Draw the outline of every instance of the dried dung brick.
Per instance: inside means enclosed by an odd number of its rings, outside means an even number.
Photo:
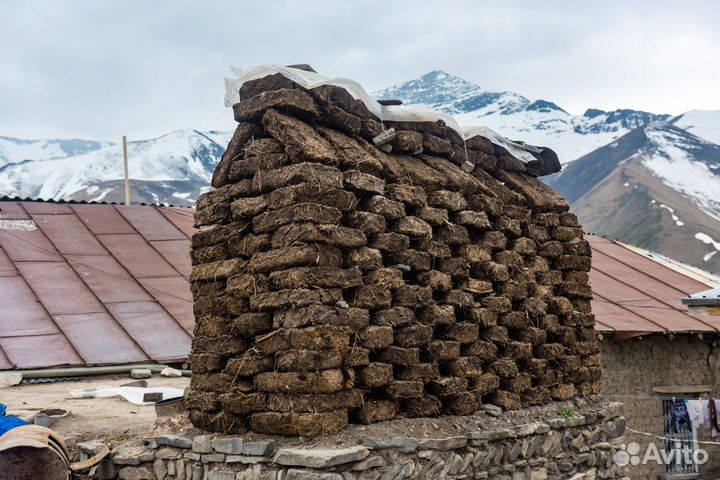
[[[255,233],[263,233],[270,232],[277,229],[282,226],[298,222],[310,222],[324,224],[338,224],[342,216],[341,211],[336,208],[324,205],[309,203],[303,203],[293,205],[273,211],[269,211],[255,217],[252,222]]]
[[[277,352],[275,355],[275,370],[282,372],[316,371],[321,370],[336,369],[341,367],[343,362],[342,352],[337,349],[316,351],[316,350],[295,349]]]
[[[249,122],[258,121],[268,109],[278,108],[298,116],[309,118],[317,118],[319,112],[311,96],[299,89],[285,88],[281,88],[262,92],[249,98],[242,100],[233,106],[235,120],[239,122]]]
[[[378,361],[395,365],[403,366],[414,365],[420,363],[420,350],[417,348],[403,348],[394,346],[390,346],[378,353],[377,357]]]
[[[516,360],[528,360],[532,357],[533,351],[533,345],[529,343],[524,342],[512,341],[508,341],[503,347],[503,356],[507,356],[512,358]]]
[[[373,350],[379,350],[393,344],[393,334],[394,336],[393,328],[389,326],[383,326],[371,325],[363,331],[359,333],[359,344],[363,347]]]
[[[421,272],[417,277],[417,281],[420,285],[429,287],[434,291],[446,292],[453,287],[451,275],[436,270],[432,270],[427,272]]]
[[[200,374],[202,373],[219,372],[225,368],[226,361],[222,356],[212,353],[198,353],[192,352],[188,358],[192,372]]]
[[[429,206],[444,209],[453,212],[457,212],[468,209],[468,205],[462,193],[443,190],[438,190],[427,194],[427,202]]]
[[[550,395],[553,399],[558,401],[567,400],[574,397],[576,394],[575,385],[569,383],[565,384],[560,384],[550,387]]]
[[[501,378],[506,379],[512,378],[518,375],[519,372],[517,364],[513,359],[501,358],[492,362],[487,368],[490,373],[494,373]]]
[[[490,361],[496,359],[498,348],[494,343],[482,340],[478,340],[471,343],[465,344],[461,346],[461,354],[463,355],[476,357],[484,361]]]
[[[231,413],[239,415],[249,415],[255,413],[264,411],[267,407],[268,398],[267,394],[261,393],[242,394],[234,392],[220,395],[219,400],[224,410]]]
[[[255,294],[269,291],[270,287],[269,281],[267,275],[258,273],[242,273],[240,274],[234,275],[227,280],[226,293],[233,296],[243,298],[248,298]]]
[[[474,307],[469,313],[467,317],[468,321],[476,323],[482,328],[486,328],[497,325],[497,320],[498,314],[494,311],[487,308],[479,307]]]
[[[409,238],[405,235],[393,232],[391,233],[382,233],[374,235],[370,238],[368,243],[369,247],[374,248],[388,254],[398,253],[407,250],[409,247]]]
[[[273,327],[277,329],[280,328],[295,328],[313,325],[324,325],[344,327],[348,327],[352,330],[355,331],[365,328],[369,323],[370,316],[368,310],[355,308],[341,309],[332,306],[318,305],[310,305],[310,306],[277,312],[273,316]]]
[[[479,325],[465,322],[461,322],[459,323],[455,323],[449,326],[443,328],[439,334],[442,339],[455,341],[461,344],[466,343],[470,343],[478,340],[479,336]]]
[[[454,341],[438,340],[432,340],[424,349],[424,358],[431,362],[440,362],[452,360],[460,356],[460,344]]]
[[[325,186],[339,188],[343,188],[343,173],[335,167],[315,163],[303,162],[271,170],[263,170],[256,173],[252,181],[252,187],[254,191],[261,192],[269,192],[285,186],[309,182],[312,183],[318,183]]]
[[[373,285],[365,285],[356,289],[352,304],[353,307],[371,310],[377,310],[386,309],[390,307],[392,303],[392,292],[386,288]]]
[[[355,346],[345,347],[343,358],[343,367],[360,367],[368,365],[370,363],[369,356],[369,350]]]
[[[389,384],[393,379],[393,366],[385,363],[371,362],[366,366],[359,369],[357,379],[360,386],[367,388],[377,388]]]
[[[393,226],[393,231],[407,236],[411,238],[425,238],[433,236],[433,229],[428,223],[414,216],[408,216],[398,220]]]
[[[456,214],[454,222],[461,225],[479,230],[488,230],[492,229],[492,225],[485,212],[480,212],[465,210]]]
[[[464,281],[462,288],[466,291],[477,295],[481,295],[493,293],[494,289],[493,283],[489,281],[485,280],[478,280],[473,278],[469,278]]]
[[[433,226],[439,226],[444,224],[449,221],[448,211],[444,209],[437,208],[424,206],[418,209],[417,214],[416,212],[417,217],[423,220],[429,224]]]
[[[432,304],[422,309],[419,317],[422,322],[437,326],[444,326],[453,324],[456,320],[454,307],[451,305],[442,305]]]
[[[414,285],[406,285],[395,291],[394,295],[393,304],[399,306],[403,306],[411,308],[417,308],[425,306],[429,304],[433,301],[433,293],[431,288]]]
[[[221,355],[243,354],[247,350],[249,346],[247,341],[241,338],[225,335],[214,337],[196,337],[193,339],[192,346],[192,350],[200,353],[213,353]]]
[[[343,266],[348,267],[357,267],[364,271],[371,270],[375,270],[383,267],[383,260],[381,252],[375,248],[361,247],[345,252]]]
[[[193,409],[189,409],[189,417],[191,421],[196,427],[204,430],[234,435],[241,434],[247,431],[247,419],[243,416],[237,416],[228,412],[211,413]]]
[[[419,207],[423,207],[426,205],[427,197],[425,190],[421,187],[407,184],[389,184],[386,188],[386,196],[392,200],[400,202],[410,206]]]
[[[408,265],[414,271],[426,271],[432,269],[432,261],[433,259],[429,253],[412,249],[409,249],[395,254],[390,257],[394,263]]]
[[[298,119],[284,115],[275,110],[270,109],[265,112],[262,119],[266,132],[285,146],[285,150],[289,157],[295,162],[309,161],[328,164],[334,164],[339,163],[337,155],[333,147],[309,125]]]
[[[231,181],[249,181],[251,186],[254,175],[259,171],[279,168],[290,163],[290,160],[284,149],[283,145],[273,138],[253,138],[244,145],[244,155],[233,162],[230,167],[228,176]]]
[[[496,391],[500,386],[500,378],[496,375],[492,373],[485,373],[480,376],[476,378],[470,380],[470,389],[480,395],[485,395],[492,392]]]
[[[256,375],[254,380],[256,388],[261,392],[280,393],[321,394],[327,394],[346,389],[346,379],[341,369],[333,369],[316,372],[266,372]]]
[[[485,232],[481,235],[479,244],[484,247],[489,248],[492,250],[501,250],[506,248],[508,241],[506,236],[502,232],[496,231],[489,231]]]
[[[432,395],[427,395],[427,394],[422,397],[404,400],[401,404],[401,412],[403,416],[410,418],[435,417],[440,415],[442,408],[442,404],[438,398]]]
[[[347,410],[343,409],[328,412],[314,413],[276,412],[263,412],[253,414],[250,418],[250,426],[253,432],[266,434],[288,436],[300,436],[310,438],[337,433],[347,426],[348,421]]]
[[[434,228],[433,239],[448,245],[463,245],[470,242],[470,237],[467,228],[463,226],[450,223],[447,223]]]
[[[435,363],[422,363],[414,365],[399,367],[396,370],[396,378],[399,380],[410,380],[426,382],[430,380],[437,379],[440,375],[438,365]]]
[[[399,327],[410,324],[414,320],[415,316],[412,310],[406,307],[397,306],[387,309],[373,312],[372,321],[374,325],[388,326],[395,327]],[[434,306],[430,306],[426,308],[431,308]]]
[[[403,277],[402,271],[396,268],[379,268],[381,269],[369,271],[365,278],[365,283],[368,285],[372,285],[393,290],[400,288],[405,284]]]
[[[532,325],[526,313],[521,311],[511,311],[513,312],[506,313],[499,316],[498,321],[498,325],[504,326],[510,330],[522,330],[531,326]]]
[[[457,377],[441,377],[441,378],[429,381],[427,384],[428,390],[433,394],[441,398],[453,395],[457,395],[468,390],[468,379]]]
[[[250,338],[267,333],[272,330],[273,326],[271,315],[264,313],[245,313],[235,318],[231,324],[233,334],[246,338]]]
[[[355,422],[363,424],[368,424],[391,420],[397,415],[398,410],[398,406],[396,402],[387,400],[367,400],[363,405],[352,412],[352,415]]]
[[[405,206],[400,202],[392,200],[380,195],[375,195],[369,198],[363,199],[360,203],[360,207],[362,210],[381,215],[388,220],[397,220],[405,216]]]
[[[302,307],[314,304],[327,305],[333,305],[343,300],[342,291],[339,289],[308,289],[298,288],[266,292],[255,294],[250,297],[250,305],[253,310],[258,311],[271,311]]]
[[[329,267],[301,267],[292,269],[272,272],[269,277],[271,283],[274,288],[281,289],[304,288],[340,288],[345,289],[361,285],[363,282],[362,271],[357,268],[344,269]]]
[[[362,194],[374,194],[383,195],[385,192],[385,182],[384,180],[373,175],[356,170],[351,170],[344,173],[344,182],[346,187]]]
[[[288,269],[293,267],[316,266],[340,267],[340,251],[334,248],[320,245],[299,245],[297,246],[290,246],[256,253],[247,264],[247,269],[252,272],[265,272]]]
[[[234,378],[241,377],[248,377],[256,375],[263,372],[272,371],[274,367],[274,360],[272,357],[261,355],[251,350],[241,356],[228,360],[225,372]]]
[[[197,318],[194,332],[194,336],[203,337],[209,336],[210,337],[215,337],[224,335],[228,335],[232,333],[232,324],[228,319],[223,316],[217,315],[204,315]]]
[[[489,398],[490,403],[494,404],[500,407],[504,410],[515,410],[521,408],[521,403],[519,395],[514,393],[502,390],[496,390]]]
[[[262,131],[261,127],[253,123],[240,122],[237,127],[224,153],[213,174],[211,182],[212,186],[219,189],[230,182],[229,176],[230,167],[242,154],[242,147],[251,137],[261,135]],[[200,198],[196,207],[201,208]]]
[[[445,296],[443,302],[456,308],[464,309],[468,309],[474,307],[474,299],[472,294],[459,290],[455,289],[448,292]]]
[[[334,207],[344,211],[352,211],[358,202],[354,194],[342,189],[313,182],[305,182],[299,184],[286,186],[275,190],[269,193],[266,198],[266,204],[268,209],[275,210],[291,206],[300,203],[307,203],[320,204]]]
[[[368,212],[353,212],[346,215],[345,220],[348,226],[362,231],[367,235],[375,234],[385,232],[387,228],[387,223],[384,216]]]
[[[472,356],[461,356],[444,364],[443,369],[450,376],[465,378],[471,378],[480,376],[482,373],[482,362],[478,357]]]
[[[272,244],[273,248],[277,248],[300,243],[320,243],[341,248],[355,248],[367,245],[367,239],[365,235],[362,231],[331,224],[294,223],[280,227],[273,235]]]
[[[205,392],[197,390],[190,390],[186,396],[185,394],[185,405],[187,409],[199,410],[205,412],[213,412],[218,410],[220,406],[218,393],[214,392]]]
[[[307,412],[311,413],[318,412],[324,412],[355,408],[361,406],[363,402],[363,395],[361,391],[357,389],[350,389],[331,394],[321,395],[309,394],[289,394],[277,393],[267,394],[267,409],[276,412]]]
[[[252,257],[255,253],[268,250],[271,248],[271,235],[267,234],[258,235],[250,234],[246,234],[241,236],[239,235],[228,240],[228,249],[233,256]]]
[[[263,212],[267,209],[267,200],[265,196],[242,198],[234,201],[231,205],[231,210],[233,219],[237,220],[250,219]]]
[[[402,327],[394,331],[394,337],[393,344],[397,346],[406,348],[413,347],[421,347],[427,345],[432,339],[434,329],[431,325],[425,324],[417,324],[403,327]]]
[[[481,400],[479,394],[476,392],[465,391],[467,392],[462,392],[456,395],[451,395],[444,399],[446,412],[451,415],[471,415],[481,407]]]
[[[422,381],[416,381],[394,380],[385,386],[385,391],[388,396],[393,399],[399,400],[413,398],[421,398],[424,394],[424,385]]]
[[[192,272],[190,278],[190,282],[205,281],[209,281],[221,279],[225,279],[242,271],[246,267],[247,262],[241,259],[230,259],[193,266]]]
[[[406,130],[397,130],[395,136],[390,143],[393,147],[393,151],[401,152],[405,152],[413,154],[418,153],[422,151],[423,135],[418,132]]]

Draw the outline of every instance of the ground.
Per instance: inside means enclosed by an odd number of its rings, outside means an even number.
[[[29,421],[40,410],[51,408],[63,408],[71,413],[60,420],[51,428],[65,438],[70,448],[78,442],[99,439],[103,439],[112,445],[122,442],[130,438],[145,436],[155,428],[156,416],[154,406],[141,406],[132,404],[121,397],[79,399],[70,397],[70,390],[87,388],[93,385],[119,386],[134,380],[127,375],[120,376],[100,376],[86,377],[81,380],[19,385],[0,390],[0,402],[8,406],[8,415],[16,415]],[[189,378],[169,378],[155,375],[147,381],[149,387],[165,386],[183,389],[189,385]]]

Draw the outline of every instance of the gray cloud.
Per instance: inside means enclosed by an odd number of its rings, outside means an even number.
[[[254,2],[210,1],[107,1],[99,2],[27,0],[1,3],[0,17],[0,134],[28,137],[79,136],[115,140],[125,132],[135,138],[148,138],[177,128],[232,129],[232,113],[223,107],[223,77],[228,75],[228,65],[247,66],[266,63],[310,63],[326,75],[351,77],[372,90],[413,78],[433,69],[443,69],[491,89],[512,90],[532,98],[546,98],[577,114],[588,108],[635,108],[675,114],[694,108],[720,109],[720,28],[720,9],[714,1],[643,1],[567,2],[558,0],[502,2],[356,1],[276,1]]]

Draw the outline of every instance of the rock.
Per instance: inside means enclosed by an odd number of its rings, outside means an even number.
[[[498,406],[491,404],[488,403],[483,405],[483,411],[489,415],[495,416],[499,416],[502,412],[502,408]]]
[[[247,442],[243,444],[242,449],[242,455],[259,456],[266,456],[271,454],[275,448],[275,443],[271,441],[266,442]]]
[[[418,440],[410,437],[392,437],[388,439],[386,438],[381,439],[375,438],[363,438],[362,443],[364,446],[370,449],[390,449],[397,450],[404,453],[412,453],[418,448]]]
[[[2,372],[0,375],[0,388],[5,388],[20,384],[23,378],[22,373],[18,372]]]
[[[281,448],[275,455],[273,461],[278,464],[292,466],[303,466],[313,468],[322,468],[349,463],[365,459],[369,454],[369,450],[363,446],[355,446],[347,448],[331,450],[327,449],[317,449]]]
[[[205,454],[201,456],[201,462],[206,464],[211,463],[221,463],[225,461],[225,454],[216,453],[214,454]]]
[[[206,480],[235,480],[236,476],[234,472],[226,470],[212,470],[207,473]]]
[[[166,465],[163,460],[157,459],[153,464],[153,469],[155,476],[157,480],[164,480],[167,474],[168,470]]]
[[[168,377],[182,377],[182,371],[171,367],[167,367],[160,372],[161,376]]]
[[[285,480],[343,480],[342,475],[336,473],[322,472],[317,472],[304,470],[294,469],[289,469],[285,477]]]
[[[126,446],[120,448],[114,452],[113,457],[113,463],[116,465],[138,465],[141,463],[139,457],[147,451],[142,447],[137,446],[131,447]]]
[[[211,437],[207,435],[200,435],[193,438],[192,444],[192,448],[193,452],[200,453],[212,453],[213,449],[211,443]]]
[[[498,429],[496,430],[487,430],[476,432],[471,432],[471,437],[473,440],[490,441],[512,438],[516,436],[515,432],[509,429]]]
[[[121,480],[156,480],[156,476],[150,467],[143,466],[141,467],[126,467],[121,469],[118,473],[118,478]]]
[[[155,454],[155,458],[167,460],[180,458],[181,452],[177,449],[169,447],[165,447],[158,450]]]
[[[156,440],[158,446],[166,446],[180,448],[184,449],[188,449],[192,448],[193,444],[192,440],[188,438],[183,436],[169,435],[160,435]]]
[[[367,470],[371,468],[383,467],[387,465],[386,460],[381,456],[373,456],[365,459],[357,463],[351,467],[351,471],[363,471]]]
[[[467,444],[469,438],[462,436],[455,436],[442,439],[426,439],[418,441],[418,448],[423,449],[429,449],[443,451],[455,450],[457,449],[464,448]]]
[[[137,369],[132,369],[130,373],[130,376],[135,379],[142,379],[149,378],[153,375],[150,369],[139,368]]]
[[[218,438],[211,441],[212,448],[217,452],[220,453],[235,455],[238,455],[242,453],[243,442],[243,438]]]

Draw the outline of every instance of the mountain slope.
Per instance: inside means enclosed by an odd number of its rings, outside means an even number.
[[[73,139],[29,140],[20,139],[11,137],[0,136],[0,167],[7,164],[16,163],[26,160],[34,160],[64,157],[81,154],[96,150],[111,145],[111,142],[100,142],[91,140]]]
[[[699,137],[716,144],[720,144],[720,110],[710,111],[696,110],[692,110],[676,117],[671,120],[673,124],[690,132]]]
[[[130,176],[140,198],[133,199],[159,203],[172,203],[178,205],[191,205],[203,189],[207,189],[214,169],[229,141],[231,133],[215,132],[201,132],[194,130],[179,130],[155,139],[129,142],[128,149]],[[63,158],[55,158],[40,160],[27,160],[0,167],[0,192],[9,196],[75,199],[99,201],[120,201],[124,198],[122,149],[115,144],[89,152]]]
[[[610,112],[589,108],[583,115],[572,115],[554,103],[544,100],[531,100],[519,94],[505,91],[499,92],[491,91],[442,71],[432,71],[418,78],[373,93],[376,98],[393,98],[402,100],[407,104],[425,104],[431,107],[454,115],[461,125],[481,125],[486,126],[509,138],[536,145],[547,146],[556,151],[563,163],[569,162],[613,141],[636,127],[645,125],[653,121],[669,119],[669,115],[660,115],[632,110],[618,110]]]
[[[720,146],[713,144],[669,123],[654,123],[648,126],[636,129],[616,141],[589,154],[568,165],[559,174],[546,178],[547,182],[567,198],[586,230],[626,241],[710,271],[720,271],[720,193]]]

